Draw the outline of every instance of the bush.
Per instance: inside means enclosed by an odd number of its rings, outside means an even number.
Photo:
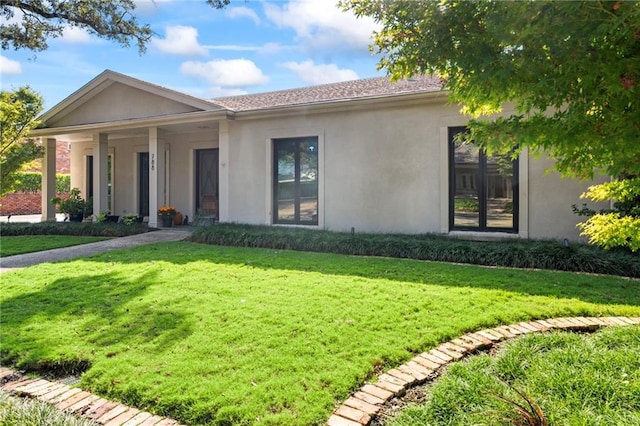
[[[0,229],[0,236],[44,235],[61,235],[84,236],[115,237],[119,237],[138,234],[150,231],[146,224],[134,224],[126,226],[119,224],[104,222],[106,223],[97,223],[83,222],[79,223],[59,222],[42,222],[40,223],[3,223]]]
[[[191,237],[191,241],[210,244],[335,253],[350,255],[377,256],[507,267],[547,269],[640,277],[640,257],[622,249],[606,251],[594,246],[574,243],[566,247],[559,241],[545,241],[513,240],[497,242],[487,242],[469,241],[434,235],[399,235],[358,233],[354,234],[293,228],[227,224],[197,228]]]

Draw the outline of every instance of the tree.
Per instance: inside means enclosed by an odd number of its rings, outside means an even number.
[[[43,147],[34,140],[26,138],[29,132],[38,125],[37,117],[42,110],[43,101],[40,95],[34,92],[28,87],[22,87],[15,91],[0,91],[0,197],[14,191],[19,182],[19,172],[27,165],[43,155]]]
[[[640,111],[640,2],[571,2],[549,1],[506,2],[498,1],[362,0],[343,0],[342,4],[360,16],[369,15],[382,24],[382,29],[375,34],[375,47],[383,56],[379,64],[395,78],[409,77],[416,74],[439,74],[449,92],[451,101],[462,104],[465,112],[476,118],[499,112],[506,103],[514,103],[516,113],[509,118],[473,120],[470,124],[471,132],[491,150],[509,152],[512,148],[525,146],[551,154],[558,161],[557,168],[565,174],[582,177],[592,177],[596,169],[604,169],[608,174],[617,175],[626,170],[640,170]]]
[[[615,177],[640,175],[640,41],[640,1],[525,1],[519,2],[442,0],[341,0],[342,6],[360,16],[371,16],[382,26],[374,35],[374,50],[383,56],[378,65],[397,79],[419,74],[436,74],[440,76],[452,102],[461,104],[464,112],[470,115],[470,137],[491,154],[513,154],[527,146],[536,154],[546,153],[556,160],[555,168],[566,176],[590,178],[601,171]],[[513,105],[515,113],[504,118],[490,118],[491,114],[500,113],[505,104]]]
[[[90,33],[106,39],[115,41],[128,48],[131,41],[135,41],[141,54],[146,50],[146,46],[153,34],[149,25],[140,25],[133,13],[136,7],[135,0],[0,0],[0,16],[7,20],[0,25],[0,44],[3,49],[26,49],[36,51],[41,51],[47,49],[47,39],[61,36],[66,26],[78,27],[88,30]],[[228,4],[230,0],[205,0],[211,7],[222,8]]]

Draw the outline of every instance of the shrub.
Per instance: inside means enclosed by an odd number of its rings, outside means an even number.
[[[21,172],[16,175],[19,182],[15,192],[36,192],[42,190],[42,174],[39,172]],[[56,192],[61,193],[65,193],[70,191],[70,174],[56,174]]]
[[[84,236],[119,237],[138,234],[150,231],[146,224],[133,224],[129,226],[106,222],[104,223],[79,223],[57,222],[42,222],[40,223],[3,223],[0,229],[0,236],[43,235],[61,235]]]
[[[292,228],[228,224],[221,224],[214,226],[197,228],[191,237],[191,241],[210,244],[322,252],[355,255],[393,257],[494,266],[547,269],[640,277],[640,257],[622,249],[606,251],[594,246],[574,243],[566,247],[559,241],[545,241],[513,240],[497,242],[487,242],[469,241],[434,235],[400,235],[332,232]]]

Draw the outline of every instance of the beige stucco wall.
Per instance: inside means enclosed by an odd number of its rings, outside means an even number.
[[[105,90],[90,98],[85,102],[74,104],[74,108],[67,112],[61,117],[56,116],[46,124],[51,127],[68,126],[82,124],[95,123],[151,117],[195,111],[196,108],[119,83],[113,83]]]
[[[385,104],[352,107],[338,111],[327,108],[321,112],[299,111],[294,114],[256,118],[248,116],[206,125],[180,125],[158,129],[158,137],[166,153],[169,165],[166,190],[159,197],[158,205],[169,204],[193,218],[195,211],[195,149],[220,148],[220,219],[227,222],[272,224],[272,139],[316,135],[319,141],[319,228],[340,231],[375,232],[416,233],[448,233],[448,127],[465,125],[467,119],[459,114],[457,107],[443,105],[443,100],[425,100],[411,105]],[[520,211],[519,236],[525,238],[560,238],[579,239],[576,223],[581,219],[571,212],[571,204],[582,204],[579,196],[590,183],[560,178],[556,172],[546,173],[553,163],[547,159],[538,159],[525,153],[520,158]],[[138,186],[137,153],[150,151],[146,129],[137,129],[135,136],[119,132],[109,135],[109,151],[114,159],[114,215],[138,211]],[[72,143],[72,185],[85,190],[85,155],[93,155],[93,142]]]
[[[305,114],[284,118],[268,118],[253,120],[237,120],[229,123],[228,176],[229,188],[228,215],[221,220],[258,224],[272,224],[271,187],[272,178],[271,140],[275,138],[318,135],[320,143],[320,195],[319,228],[340,231],[383,232],[412,233],[448,233],[448,156],[446,135],[448,127],[465,125],[467,119],[459,114],[457,107],[433,103],[419,105],[370,110],[353,110],[335,113]],[[571,205],[583,203],[578,197],[590,183],[562,178],[556,172],[544,173],[553,165],[551,161],[524,154],[521,159],[520,217],[519,236],[526,238],[560,238],[579,239],[579,231],[575,225],[581,219],[572,213]]]
[[[175,206],[179,211],[192,217],[195,209],[195,201],[194,197],[195,185],[194,181],[195,171],[194,158],[196,149],[218,148],[218,137],[217,128],[199,130],[186,132],[164,131],[160,128],[159,135],[168,156],[169,168],[168,187],[160,203]],[[149,145],[148,138],[143,135],[138,135],[134,137],[124,137],[116,134],[109,137],[108,150],[114,161],[113,188],[113,207],[112,214],[120,215],[139,211],[138,190],[138,154],[142,152],[149,152]],[[71,150],[72,187],[79,187],[84,194],[86,186],[86,156],[93,155],[93,145],[91,141],[73,143]]]

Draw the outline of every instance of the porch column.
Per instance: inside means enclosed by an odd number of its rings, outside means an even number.
[[[220,222],[225,222],[229,221],[229,122],[225,120],[219,122],[219,194],[218,213]]]
[[[44,152],[44,157],[42,163],[42,188],[41,193],[42,199],[41,203],[42,207],[42,221],[55,220],[55,206],[50,203],[51,199],[56,196],[56,139],[48,138],[43,142]]]
[[[160,139],[158,135],[158,130],[155,126],[149,129],[149,227],[154,228],[158,228],[158,208],[166,204],[165,175],[165,159],[164,144]]]
[[[104,133],[97,133],[93,135],[93,167],[94,171],[93,188],[93,213],[95,218],[97,214],[111,210],[108,201],[108,134]]]

